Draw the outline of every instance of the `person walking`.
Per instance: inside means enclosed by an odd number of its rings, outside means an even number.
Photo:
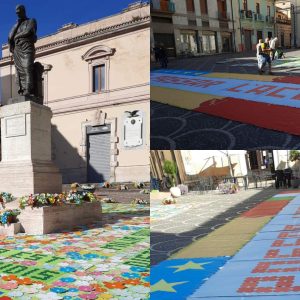
[[[264,68],[266,64],[266,58],[264,56],[263,49],[262,51],[263,40],[261,39],[259,39],[257,46],[256,44],[257,53],[258,69],[259,74],[263,74],[264,72]]]
[[[272,61],[274,60],[276,51],[276,43],[278,39],[276,36],[275,38],[271,38],[270,42],[269,43],[270,48],[271,52],[270,54],[272,57]]]
[[[159,53],[160,49],[156,44],[153,48],[154,56],[155,56],[155,60],[158,64],[159,60]]]
[[[159,49],[159,60],[162,68],[167,68],[168,62],[167,53],[165,48],[163,44],[162,43]]]

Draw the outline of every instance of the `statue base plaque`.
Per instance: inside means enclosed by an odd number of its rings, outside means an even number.
[[[12,193],[15,197],[37,193],[59,193],[62,189],[62,179],[59,170],[51,160],[51,121],[52,113],[50,108],[38,104],[31,101],[25,101],[0,107],[1,131],[1,155],[0,172],[1,176],[0,185],[0,191]]]

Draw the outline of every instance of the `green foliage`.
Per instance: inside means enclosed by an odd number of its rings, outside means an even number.
[[[289,160],[293,162],[299,160],[300,160],[300,151],[296,150],[291,150],[290,153]]]
[[[175,185],[175,180],[177,172],[177,167],[176,163],[172,161],[166,160],[164,163],[163,168],[164,172],[171,177],[174,187]]]

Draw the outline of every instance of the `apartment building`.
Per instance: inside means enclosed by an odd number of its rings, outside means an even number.
[[[240,13],[239,25],[240,29],[241,37],[241,44],[239,44],[239,51],[247,51],[254,50],[257,43],[259,39],[264,39],[275,35],[275,0],[238,0],[238,9]]]
[[[206,54],[210,54],[226,52],[232,52],[236,50],[236,38],[238,37],[236,25],[236,12],[233,11],[233,0],[151,0],[151,14],[152,24],[151,41],[152,47],[156,44],[163,44],[170,56],[196,56]]]

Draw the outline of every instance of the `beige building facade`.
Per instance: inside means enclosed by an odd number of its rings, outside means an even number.
[[[238,24],[234,21],[238,13],[232,0],[151,0],[151,16],[152,20],[151,45],[153,48],[155,44],[163,44],[167,50],[169,56],[195,56],[226,52],[233,52],[237,50],[239,35],[237,29]]]
[[[50,107],[53,113],[52,124],[52,153],[53,159],[63,175],[63,183],[78,182],[91,182],[98,183],[106,181],[114,182],[149,181],[149,158],[150,112],[149,101],[150,97],[149,70],[150,18],[150,9],[148,4],[134,3],[119,14],[78,26],[72,23],[65,25],[55,33],[41,38],[36,42],[36,60],[44,66],[43,83],[44,105]],[[15,72],[8,48],[5,44],[2,48],[2,59],[0,60],[1,96],[2,106],[6,103],[8,99],[17,95],[15,84]]]
[[[291,11],[290,3],[288,2],[280,2],[276,3],[276,30],[275,34],[278,38],[278,46],[287,48],[291,48],[292,44],[292,32],[291,15]]]

